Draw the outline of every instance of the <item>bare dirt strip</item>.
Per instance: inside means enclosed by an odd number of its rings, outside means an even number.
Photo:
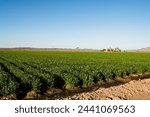
[[[74,96],[69,96],[65,98],[61,98],[64,99],[87,100],[150,100],[150,79],[144,79],[142,80],[133,80],[128,83],[117,86],[112,86],[108,88],[98,88],[94,91],[81,93],[73,95]]]

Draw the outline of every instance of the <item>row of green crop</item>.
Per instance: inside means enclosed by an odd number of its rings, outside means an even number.
[[[40,79],[30,74],[28,74],[23,71],[19,69],[17,69],[19,68],[15,66],[6,61],[2,61],[0,58],[0,62],[1,64],[5,69],[6,74],[14,78],[13,81],[16,81],[16,84],[19,84],[18,89],[19,90],[14,90],[14,92],[18,94],[19,93],[24,93],[31,90],[38,90],[40,88],[41,84],[41,83]],[[5,86],[9,86],[9,84],[8,84]],[[3,76],[4,78],[5,80],[5,76]]]
[[[14,77],[10,76],[7,72],[6,73],[2,67],[1,63],[0,66],[0,95],[7,95],[16,93],[17,89],[18,89],[19,85],[16,81],[15,83]]]
[[[24,63],[33,68],[36,68],[33,70],[33,74],[35,74],[34,72],[38,70],[39,71],[51,73],[56,75],[62,79],[65,83],[64,85],[67,87],[71,87],[80,86],[80,87],[84,86],[91,85],[95,84],[100,81],[106,81],[110,79],[112,79],[118,76],[120,77],[124,77],[131,74],[138,73],[143,73],[147,71],[148,71],[148,65],[146,64],[132,64],[126,63],[122,64],[108,63],[102,63],[98,65],[88,65],[84,64],[72,65],[65,65],[61,66],[53,65],[51,64],[50,66],[43,64],[45,65],[38,63],[39,64],[35,63],[25,62]],[[53,86],[56,86],[56,84],[53,84]],[[55,83],[59,83],[57,82],[52,82]],[[51,78],[55,79],[54,77]]]
[[[106,81],[110,79],[113,79],[117,77],[123,77],[127,76],[131,74],[142,73],[149,71],[150,71],[150,68],[148,64],[127,64],[129,63],[123,64],[111,64],[106,65],[106,63],[102,63],[99,65],[73,65],[55,66],[49,66],[51,67],[41,65],[39,64],[34,64],[30,65],[32,66],[39,69],[43,70],[47,72],[52,72],[50,73],[56,74],[62,78],[63,79],[64,79],[66,86],[79,86],[80,84],[81,88],[83,86],[96,84],[98,82],[102,81]]]
[[[126,54],[122,54],[114,55],[111,53],[109,57],[108,54],[99,54],[101,55],[95,54],[90,54],[86,53],[87,55],[82,58],[81,53],[77,54],[78,53],[73,53],[69,54],[61,53],[63,55],[58,55],[58,53],[49,53],[52,55],[47,54],[41,55],[37,53],[35,54],[23,53],[11,54],[5,53],[0,53],[0,95],[7,95],[12,93],[16,93],[25,92],[32,90],[41,91],[41,92],[45,91],[49,88],[55,87],[56,88],[66,88],[79,87],[83,87],[96,84],[101,81],[105,82],[111,79],[118,77],[124,77],[133,74],[139,73],[150,72],[150,60],[144,57],[149,55],[142,54],[142,58],[138,55],[135,57],[139,57],[137,61],[133,56]],[[96,58],[92,58],[92,56],[95,57]],[[89,61],[88,59],[89,56]]]

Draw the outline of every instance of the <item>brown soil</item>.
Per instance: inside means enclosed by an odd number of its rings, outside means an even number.
[[[117,86],[112,86],[108,88],[97,88],[97,90],[89,92],[85,92],[81,93],[66,97],[67,98],[63,98],[61,99],[66,99],[89,100],[150,100],[150,79],[144,79],[142,80],[133,80],[128,83]]]

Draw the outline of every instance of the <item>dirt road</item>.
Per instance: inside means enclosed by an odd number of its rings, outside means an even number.
[[[133,80],[128,83],[116,86],[114,86],[107,88],[100,88],[100,87],[95,90],[90,92],[86,92],[75,94],[74,95],[63,98],[61,99],[67,99],[84,100],[150,100],[150,79],[144,79],[142,80]]]

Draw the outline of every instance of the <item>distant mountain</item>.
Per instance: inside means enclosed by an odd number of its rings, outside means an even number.
[[[128,52],[150,52],[150,47],[147,47],[139,49],[125,50]]]
[[[150,47],[145,47],[147,48],[142,48],[136,51],[141,52],[150,52]]]

